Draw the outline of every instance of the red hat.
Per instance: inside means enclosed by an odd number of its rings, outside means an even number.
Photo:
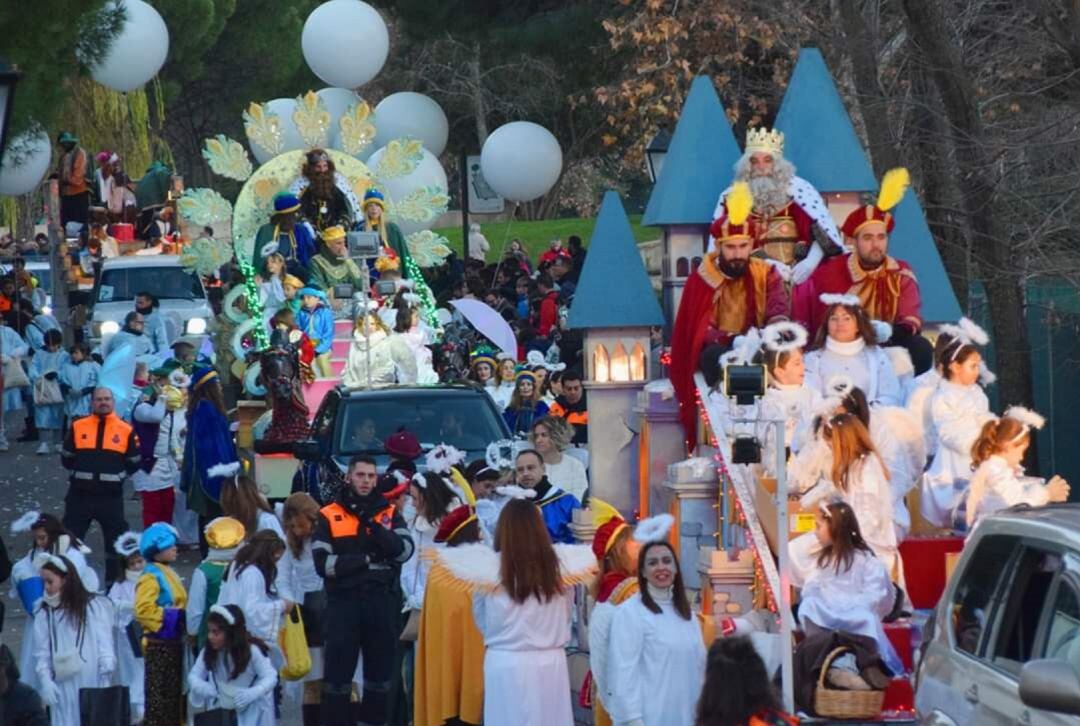
[[[881,182],[881,189],[876,203],[872,205],[866,205],[855,210],[848,215],[841,228],[844,236],[854,238],[865,225],[872,223],[884,223],[887,233],[891,233],[895,224],[895,220],[890,210],[898,204],[910,184],[910,177],[908,171],[904,168],[898,168],[887,171]]]
[[[407,430],[402,428],[387,438],[384,444],[386,450],[392,457],[410,460],[415,460],[423,453],[421,445],[415,435]]]
[[[881,209],[875,205],[865,205],[850,213],[845,220],[841,229],[845,236],[854,238],[862,228],[868,224],[875,222],[884,224],[887,233],[891,233],[895,224],[894,216],[889,212]]]
[[[455,509],[445,516],[442,520],[433,541],[439,543],[447,542],[460,532],[469,522],[477,521],[477,518],[470,506],[464,505]]]
[[[748,185],[744,182],[736,182],[728,192],[724,201],[724,213],[713,222],[710,228],[710,233],[718,245],[727,240],[752,238],[751,229],[748,219],[753,206],[753,199]]]
[[[613,545],[618,535],[629,526],[622,518],[617,517],[613,517],[600,526],[596,531],[592,544],[592,549],[595,556],[598,561],[602,561]]]

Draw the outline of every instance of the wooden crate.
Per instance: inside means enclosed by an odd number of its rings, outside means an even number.
[[[777,555],[777,505],[775,499],[777,484],[776,479],[758,475],[756,479],[755,496],[755,506],[762,529],[773,553]],[[788,533],[789,540],[813,530],[815,526],[815,509],[802,507],[798,501],[788,501],[789,524]]]

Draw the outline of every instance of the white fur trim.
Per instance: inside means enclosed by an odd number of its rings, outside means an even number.
[[[641,543],[653,542],[663,540],[667,535],[674,524],[674,517],[668,513],[663,513],[641,520],[636,526],[633,535],[633,539]]]
[[[1021,423],[1027,428],[1032,428],[1040,430],[1045,426],[1046,418],[1034,411],[1022,406],[1011,406],[1004,412],[1004,417],[1011,418]]]
[[[209,612],[220,615],[230,626],[236,625],[236,621],[234,615],[229,611],[227,607],[217,604],[215,604],[210,607]]]
[[[829,306],[838,304],[842,305],[860,307],[862,302],[856,295],[848,294],[839,294],[823,293],[819,295],[819,299],[824,305]]]
[[[14,534],[30,531],[32,526],[41,518],[41,513],[35,509],[27,512],[14,521],[10,526],[10,531]]]
[[[560,563],[561,575],[565,578],[577,578],[587,573],[594,572],[598,569],[596,557],[589,545],[555,543],[554,548]]]
[[[173,372],[169,374],[168,379],[171,385],[185,391],[190,383],[190,377],[181,368],[177,368]]]
[[[829,418],[835,414],[837,408],[842,405],[842,401],[841,397],[835,396],[830,396],[822,399],[813,411],[813,415]]]
[[[768,349],[775,352],[786,352],[804,348],[808,341],[808,333],[802,325],[793,321],[779,321],[764,328],[761,335],[764,346]]]
[[[855,387],[853,379],[845,375],[841,374],[832,376],[827,382],[826,389],[829,393],[842,397],[847,396]]]
[[[139,552],[139,534],[132,531],[127,531],[119,536],[114,543],[114,549],[117,553],[125,558]]]
[[[994,384],[997,380],[996,374],[991,371],[984,360],[981,360],[979,367],[979,383],[985,387]]]
[[[875,335],[879,344],[881,344],[891,339],[893,331],[893,326],[885,321],[877,320],[871,320],[871,325],[875,332]]]
[[[510,438],[493,442],[486,447],[485,457],[486,463],[493,469],[500,470],[511,469],[514,465],[514,442]]]
[[[897,346],[890,346],[883,349],[889,357],[893,367],[894,371],[898,377],[914,374],[914,366],[909,352],[905,348]]]
[[[455,547],[437,548],[433,550],[439,562],[445,566],[454,578],[488,589],[493,589],[499,585],[500,557],[490,546],[480,543],[471,543]]]
[[[534,499],[536,496],[536,491],[533,489],[528,489],[515,485],[504,485],[496,488],[496,492],[504,496],[514,499]]]
[[[500,352],[496,355],[496,359],[499,363],[504,360],[508,360],[516,362],[516,356],[510,353],[504,352]]]
[[[208,478],[214,478],[218,477],[229,478],[235,476],[240,470],[240,461],[229,463],[221,463],[210,467],[207,471]]]
[[[545,359],[542,352],[535,350],[530,350],[526,356],[526,364],[533,367],[545,367]]]
[[[61,557],[48,553],[38,553],[33,560],[33,565],[35,569],[40,570],[47,564],[51,564],[65,574],[69,572],[67,565]]]
[[[401,298],[412,307],[420,307],[422,300],[418,294],[411,292],[401,292]]]
[[[979,346],[985,346],[990,340],[989,336],[985,330],[969,318],[963,316],[957,323],[968,341]]]
[[[452,467],[460,464],[465,461],[466,457],[465,453],[455,447],[444,443],[440,443],[429,451],[426,455],[425,460],[425,465],[428,471],[440,474],[449,474]]]

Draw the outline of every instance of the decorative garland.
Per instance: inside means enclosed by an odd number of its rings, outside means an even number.
[[[260,291],[255,279],[255,270],[248,259],[243,256],[239,249],[236,249],[236,259],[240,270],[244,277],[244,294],[250,319],[258,321],[263,320],[263,308],[260,296]],[[265,325],[256,324],[251,332],[254,343],[253,350],[258,351],[268,348],[269,342]]]
[[[419,268],[410,256],[404,262],[407,279],[414,281],[414,289],[421,299],[421,306],[427,323],[435,330],[441,328],[436,312],[435,303],[431,292]]]

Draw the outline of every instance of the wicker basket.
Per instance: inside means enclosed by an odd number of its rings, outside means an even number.
[[[875,718],[880,715],[885,696],[885,691],[872,690],[868,691],[828,689],[825,684],[828,671],[834,660],[848,650],[844,647],[839,647],[830,652],[826,658],[820,673],[814,696],[814,710],[819,716],[832,718],[863,719]]]

